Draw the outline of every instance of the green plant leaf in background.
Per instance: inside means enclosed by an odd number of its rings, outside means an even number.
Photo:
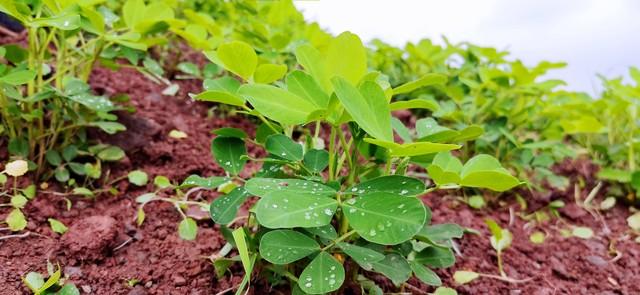
[[[313,104],[305,100],[290,92],[270,85],[258,84],[251,85],[247,84],[240,87],[239,94],[246,98],[258,112],[268,118],[287,126],[303,124],[307,122],[309,115],[319,109]]]
[[[329,160],[329,153],[325,150],[313,149],[306,152],[304,156],[303,162],[306,167],[313,172],[317,173],[321,172],[328,166]]]
[[[410,92],[416,89],[432,85],[444,85],[447,81],[447,76],[440,74],[428,74],[417,80],[408,82],[393,89],[393,94],[396,95]]]
[[[48,218],[48,221],[52,230],[53,231],[60,234],[64,234],[68,229],[63,223],[58,220],[52,218]]]
[[[287,74],[286,80],[287,90],[302,98],[318,107],[323,109],[328,107],[330,99],[321,86],[317,83],[313,77],[302,71],[297,70]]]
[[[379,262],[385,258],[384,254],[368,248],[362,247],[347,243],[341,243],[343,242],[337,244],[344,252],[352,258],[364,269],[370,271],[373,269],[373,263]]]
[[[355,229],[362,238],[371,242],[386,245],[395,245],[406,241],[413,237],[424,225],[427,219],[427,211],[424,204],[418,199],[414,197],[406,197],[394,194],[383,192],[377,192],[350,199],[342,203],[343,212],[349,221],[350,225]]]
[[[280,134],[276,134],[268,137],[265,143],[265,148],[270,154],[275,156],[281,158],[292,161],[299,161],[303,159],[303,146],[297,143],[287,136]]]
[[[262,197],[271,192],[285,192],[291,194],[306,195],[329,196],[335,195],[336,191],[335,189],[326,185],[311,181],[295,179],[287,179],[265,178],[254,177],[248,180],[245,185],[248,192],[253,195]]]
[[[447,144],[427,142],[419,142],[400,144],[390,141],[381,140],[370,138],[364,138],[365,142],[380,146],[388,150],[390,155],[396,157],[410,157],[430,154],[458,149],[462,146],[459,145],[451,144]]]
[[[287,66],[285,65],[267,64],[263,64],[258,66],[254,74],[254,82],[259,83],[269,84],[281,79],[285,75],[287,71]]]
[[[355,86],[367,72],[367,54],[366,49],[358,36],[349,32],[344,32],[339,35],[330,41],[327,49],[326,58],[327,67],[332,77],[335,76],[341,77]]]
[[[143,186],[147,184],[148,182],[148,176],[144,171],[140,170],[136,170],[129,172],[127,176],[129,182],[134,184],[138,186]]]
[[[500,192],[508,190],[520,184],[519,180],[511,175],[494,157],[484,154],[475,156],[465,163],[460,173],[461,179],[460,184],[464,186],[471,187],[489,188],[489,189]]]
[[[215,53],[211,52],[206,52],[206,55],[212,62],[221,64],[227,70],[241,77],[245,80],[249,80],[253,75],[256,70],[258,58],[253,48],[247,43],[240,41],[232,41],[232,42],[221,44]]]
[[[237,138],[231,137],[217,136],[212,142],[211,149],[212,147],[212,153],[217,163],[226,171],[231,174],[236,175],[240,173],[247,161],[247,159],[243,157],[246,156],[247,152],[245,144],[243,140]]]
[[[389,279],[397,286],[407,281],[410,277],[412,271],[409,264],[406,259],[402,256],[396,253],[392,253],[386,255],[384,259],[380,261],[373,264],[373,270],[382,274]]]
[[[214,189],[230,181],[230,178],[226,177],[215,176],[207,177],[202,177],[198,175],[189,175],[180,185],[181,188],[198,187],[209,189]]]
[[[438,275],[435,272],[421,264],[415,261],[410,261],[409,264],[416,277],[420,279],[423,282],[429,285],[434,286],[438,286],[442,285],[442,282]]]
[[[334,77],[332,81],[337,97],[350,115],[359,125],[363,129],[374,138],[386,141],[393,141],[393,133],[391,125],[391,116],[389,106],[383,91],[376,83],[368,81],[363,83],[359,90],[348,81],[339,77]]]
[[[256,216],[259,223],[268,228],[272,228],[317,227],[329,224],[336,211],[338,204],[335,199],[322,196],[306,195],[300,195],[287,191],[274,191],[263,196],[258,202],[256,206]]]
[[[405,176],[395,175],[390,175],[386,176],[383,176],[368,180],[354,186],[346,191],[348,193],[358,195],[364,195],[376,192],[385,192],[403,196],[415,196],[423,193],[426,190],[424,182],[418,179]]]
[[[196,221],[191,218],[187,217],[188,218],[184,218],[179,224],[178,227],[178,231],[181,238],[185,240],[195,240],[196,236],[197,236],[198,228],[196,222]]]
[[[459,175],[461,171],[463,166],[460,160],[455,157],[449,152],[439,152],[434,158],[432,164],[427,167],[428,174],[435,183],[439,185],[455,184],[459,184],[461,180]]]
[[[227,224],[233,221],[236,216],[238,211],[244,202],[249,196],[248,192],[242,187],[237,187],[229,193],[225,195],[220,196],[213,201],[210,205],[210,214],[215,223],[222,224]]]
[[[309,294],[322,294],[331,292],[337,290],[342,284],[345,278],[345,272],[342,264],[329,254],[323,251],[318,254],[301,273],[297,283],[301,290]]]
[[[313,239],[299,232],[291,230],[274,230],[263,235],[260,242],[259,251],[266,261],[276,264],[288,264],[294,262],[320,250],[319,244]]]

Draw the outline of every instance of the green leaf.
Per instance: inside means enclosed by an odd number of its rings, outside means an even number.
[[[323,109],[328,107],[330,99],[329,97],[323,89],[316,81],[313,77],[302,71],[293,71],[287,75],[286,80],[287,89],[294,94],[301,98],[302,98],[318,107]]]
[[[370,271],[373,269],[373,264],[382,260],[385,259],[385,255],[381,253],[371,249],[350,244],[341,242],[336,245],[339,247],[357,263],[365,270]]]
[[[86,175],[87,173],[85,165],[75,162],[70,162],[69,161],[68,166],[72,172],[78,175]],[[85,163],[88,164],[90,163]]]
[[[56,295],[80,295],[80,293],[76,286],[74,284],[66,283],[61,289],[56,292]]]
[[[125,157],[125,155],[124,151],[120,148],[116,146],[110,146],[100,151],[97,155],[98,158],[104,161],[116,161],[120,160]]]
[[[350,224],[358,233],[363,238],[368,241],[385,245],[392,245],[399,244],[408,240],[418,233],[424,225],[427,219],[427,211],[424,204],[419,199],[412,197],[404,197],[399,195],[383,192],[377,192],[350,199],[342,204],[344,213]]]
[[[27,222],[25,217],[21,210],[17,208],[15,208],[9,213],[5,219],[5,221],[11,231],[18,231],[22,230],[26,228]]]
[[[426,237],[428,239],[433,242],[439,242],[446,241],[450,240],[454,238],[461,238],[464,232],[463,228],[456,224],[450,223],[441,224],[429,225],[425,227],[419,232],[418,236]]]
[[[440,74],[428,74],[415,81],[408,82],[393,89],[393,94],[396,95],[410,92],[416,89],[428,86],[435,85],[444,85],[447,81],[447,76]]]
[[[484,134],[484,130],[482,126],[476,125],[471,125],[464,128],[465,129],[459,131],[459,135],[458,135],[451,140],[454,142],[460,142],[469,141],[477,138]]]
[[[320,250],[319,244],[313,239],[302,233],[291,230],[274,230],[263,235],[260,242],[259,251],[262,257],[266,260],[274,264],[288,264],[299,260],[311,254],[316,251]]]
[[[546,238],[546,236],[543,232],[537,231],[536,231],[529,236],[530,241],[535,244],[542,244]]]
[[[432,295],[458,295],[457,291],[454,289],[447,287],[438,287],[434,292]]]
[[[65,168],[61,166],[57,168],[56,168],[54,172],[54,175],[57,181],[60,182],[65,182],[69,180],[70,176],[69,171]]]
[[[179,224],[178,229],[179,235],[182,239],[187,240],[195,240],[197,233],[198,229],[196,221],[191,218],[187,217],[182,220]]]
[[[233,137],[241,139],[244,139],[248,137],[246,133],[242,130],[237,128],[222,128],[214,130],[213,129],[212,133],[220,136],[230,137]]]
[[[164,74],[164,70],[160,64],[158,62],[151,58],[148,57],[143,60],[143,64],[144,68],[148,70],[150,72],[158,76],[162,76]]]
[[[0,82],[12,85],[21,85],[33,80],[36,76],[36,72],[31,70],[16,70],[18,71],[13,71],[5,75],[0,77]]]
[[[55,150],[48,150],[45,155],[45,157],[48,163],[52,165],[57,167],[58,166],[62,163],[62,158],[59,152]]]
[[[24,208],[24,207],[28,201],[28,199],[24,196],[20,194],[18,194],[11,197],[10,202],[12,206],[12,207],[22,209],[20,208]]]
[[[411,261],[409,264],[416,277],[426,284],[433,286],[438,286],[442,285],[442,282],[438,275],[434,271],[415,261]]]
[[[270,85],[258,84],[247,84],[240,87],[238,93],[251,103],[252,106],[261,114],[275,121],[287,126],[303,124],[307,122],[310,114],[319,109],[314,104],[290,92]]]
[[[253,195],[262,197],[271,192],[286,192],[292,194],[328,196],[336,195],[336,190],[333,188],[316,182],[297,179],[286,179],[264,178],[257,177],[248,180],[245,185],[248,192]]]
[[[389,150],[390,156],[397,157],[408,157],[417,156],[435,153],[457,149],[461,147],[460,145],[451,144],[447,144],[427,142],[420,142],[400,144],[391,141],[381,140],[370,138],[365,138],[364,141],[372,144],[380,146]]]
[[[44,279],[40,273],[34,272],[28,272],[26,276],[22,278],[22,280],[27,287],[35,294],[37,294],[39,290],[44,284]]]
[[[423,181],[409,177],[397,175],[389,175],[375,178],[356,185],[346,191],[348,193],[358,195],[363,195],[378,192],[384,192],[404,196],[414,196],[422,194],[426,189]]]
[[[45,282],[36,293],[41,294],[45,292],[45,291],[59,282],[61,275],[61,270],[57,269]]]
[[[270,136],[266,139],[265,148],[270,154],[280,158],[292,161],[298,161],[302,160],[303,156],[303,146],[297,143],[290,138],[284,135],[280,134],[276,134]]]
[[[495,250],[499,252],[507,248],[511,245],[513,237],[510,231],[506,229],[501,228],[494,220],[490,219],[486,219],[485,221],[492,235],[490,238],[490,242],[492,246]]]
[[[233,221],[236,216],[239,209],[249,196],[248,192],[242,187],[237,187],[228,194],[217,197],[210,205],[210,214],[213,221],[219,224],[227,224]]]
[[[243,169],[247,161],[246,156],[247,152],[245,144],[243,140],[236,138],[218,136],[212,142],[212,153],[217,163],[227,172],[234,175],[239,174]]]
[[[122,7],[122,12],[124,21],[128,28],[133,28],[143,17],[143,13],[142,13],[145,9],[145,5],[143,0],[127,0]]]
[[[75,14],[66,13],[66,14],[57,15],[52,17],[43,17],[37,18],[29,23],[27,24],[32,27],[52,27],[56,28],[60,30],[73,30],[77,29],[80,25],[81,19],[79,15]]]
[[[62,234],[64,234],[68,229],[63,223],[57,220],[52,218],[48,218],[48,221],[52,230],[57,233]]]
[[[298,285],[302,290],[308,294],[322,294],[331,292],[336,290],[343,284],[345,277],[345,272],[342,264],[329,254],[325,252],[320,252],[307,266],[300,275],[298,281]]]
[[[459,175],[461,170],[463,166],[459,159],[453,156],[452,156],[450,152],[440,152],[435,156],[433,161],[431,165],[426,168],[430,176],[436,184],[441,185],[454,184],[458,184],[461,180]]]
[[[148,176],[145,171],[139,170],[136,170],[129,172],[127,176],[129,182],[134,184],[138,186],[143,186],[147,184],[148,180]]]
[[[598,172],[597,177],[601,179],[608,180],[616,181],[622,183],[628,183],[632,180],[631,179],[632,172],[625,170],[610,168],[603,168]]]
[[[254,81],[257,83],[261,83],[268,84],[276,81],[281,79],[285,75],[287,71],[287,66],[285,65],[267,64],[263,64],[258,66],[254,74]]]
[[[391,111],[406,109],[427,109],[433,112],[437,111],[439,109],[439,105],[435,102],[430,100],[422,99],[410,99],[412,100],[394,102],[389,105]]]
[[[126,130],[125,126],[121,124],[116,122],[99,121],[95,122],[92,122],[87,125],[99,128],[108,134],[114,134],[118,132]]]
[[[177,69],[186,74],[194,76],[199,76],[200,74],[200,70],[196,64],[189,62],[182,62],[177,65]]]
[[[148,202],[156,198],[156,194],[152,192],[148,193],[146,193],[141,195],[136,198],[136,202],[138,203],[142,203],[143,204]]]
[[[392,117],[392,121],[391,121],[393,129],[398,136],[406,143],[409,143],[413,142],[411,132],[404,124],[404,123],[397,118],[396,117]]]
[[[466,284],[480,277],[481,276],[477,273],[472,271],[456,271],[453,276],[454,280],[456,283],[461,285]]]
[[[475,209],[479,209],[483,208],[486,204],[484,199],[483,196],[479,195],[473,195],[475,196],[471,196],[468,200],[468,205],[473,208]]]
[[[303,162],[305,167],[309,169],[310,171],[318,173],[323,171],[328,165],[329,159],[329,153],[325,150],[315,149],[311,149],[305,153]]]
[[[240,41],[232,41],[232,42],[221,44],[216,51],[217,58],[222,62],[222,66],[227,70],[241,77],[245,80],[249,80],[256,70],[258,59],[254,49],[247,43]],[[216,60],[211,60],[212,62],[216,62]]]
[[[406,259],[402,256],[395,253],[387,254],[384,259],[380,261],[373,264],[373,269],[374,271],[382,274],[389,279],[397,286],[407,281],[410,277],[412,271],[409,264]]]
[[[430,267],[435,268],[446,268],[452,266],[455,262],[455,257],[451,249],[446,248],[434,247],[428,247],[421,251],[416,255],[414,260],[419,263],[424,264]]]
[[[214,102],[226,104],[240,107],[244,106],[245,102],[243,98],[237,95],[231,93],[215,90],[208,90],[191,97],[194,99],[200,101]]]
[[[94,195],[92,191],[84,187],[77,187],[73,189],[72,192],[75,195],[80,195],[90,197]]]
[[[588,227],[574,227],[572,231],[572,235],[575,237],[577,237],[583,239],[588,239],[592,238],[594,234],[592,229]]]
[[[303,227],[303,228],[324,226],[330,223],[338,205],[336,200],[328,197],[311,195],[305,194],[299,195],[289,191],[274,191],[263,196],[256,205],[256,216],[259,223],[268,228],[286,228]]]
[[[346,80],[340,77],[336,77],[331,80],[335,89],[335,92],[338,98],[347,111],[356,122],[363,129],[370,135],[379,140],[393,141],[393,131],[391,125],[391,117],[389,105],[382,89],[375,82],[365,81],[358,89]]]
[[[305,228],[305,230],[313,235],[326,239],[333,240],[337,238],[337,233],[334,227],[330,224],[324,226],[316,227]]]
[[[308,71],[315,80],[324,90],[328,92],[332,91],[332,86],[330,81],[331,75],[329,75],[329,70],[323,58],[318,50],[312,46],[308,44],[304,44],[297,47],[295,52],[297,61],[300,64]]]
[[[460,174],[461,176],[461,181],[460,183],[462,186],[486,188],[500,192],[508,190],[520,184],[519,180],[511,175],[508,170],[504,169],[498,161],[494,157],[484,154],[480,154],[469,160],[463,167]]]
[[[213,176],[205,178],[197,175],[190,175],[182,182],[180,186],[181,188],[196,187],[200,187],[208,189],[214,189],[230,181],[230,178],[225,177]]]
[[[236,94],[240,87],[241,83],[236,79],[230,76],[225,76],[220,78],[212,79],[205,79],[203,83],[203,88],[206,90],[213,90],[221,92],[226,92],[232,94]]]
[[[343,32],[329,42],[326,54],[326,61],[327,67],[332,76],[337,76],[343,78],[350,83],[356,85],[367,72],[367,53],[366,49],[358,36],[349,32]],[[377,119],[381,119],[380,117],[376,117]]]
[[[627,219],[627,223],[630,228],[636,231],[640,231],[640,212],[637,212],[632,215],[630,215]]]
[[[243,266],[245,274],[243,279],[237,291],[236,290],[236,295],[243,294],[244,290],[244,286],[250,281],[251,274],[254,266],[255,256],[250,256],[249,251],[246,240],[245,229],[241,227],[236,229],[232,233],[233,239],[238,250]]]
[[[154,185],[159,188],[162,189],[167,188],[172,186],[171,182],[170,181],[167,177],[161,175],[154,177]]]

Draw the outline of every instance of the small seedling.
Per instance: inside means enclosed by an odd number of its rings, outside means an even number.
[[[66,283],[62,275],[59,265],[56,271],[49,270],[49,275],[46,279],[42,274],[35,272],[29,272],[22,279],[23,283],[29,288],[34,295],[79,295],[80,293],[74,284],[70,283]]]

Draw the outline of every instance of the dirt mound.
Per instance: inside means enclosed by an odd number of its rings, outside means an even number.
[[[91,216],[79,220],[73,223],[62,237],[60,241],[61,245],[61,250],[65,255],[73,257],[80,260],[99,260],[110,253],[116,245],[116,239],[120,230],[120,226],[116,220],[109,216]]]

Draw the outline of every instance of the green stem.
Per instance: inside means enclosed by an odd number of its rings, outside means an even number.
[[[329,160],[328,175],[329,181],[333,181],[334,180],[335,160],[335,141],[336,127],[332,125],[330,133],[329,152]]]
[[[356,232],[355,230],[352,230],[342,235],[328,245],[322,248],[321,251],[325,251],[331,248],[337,244],[343,241],[348,238]]]

